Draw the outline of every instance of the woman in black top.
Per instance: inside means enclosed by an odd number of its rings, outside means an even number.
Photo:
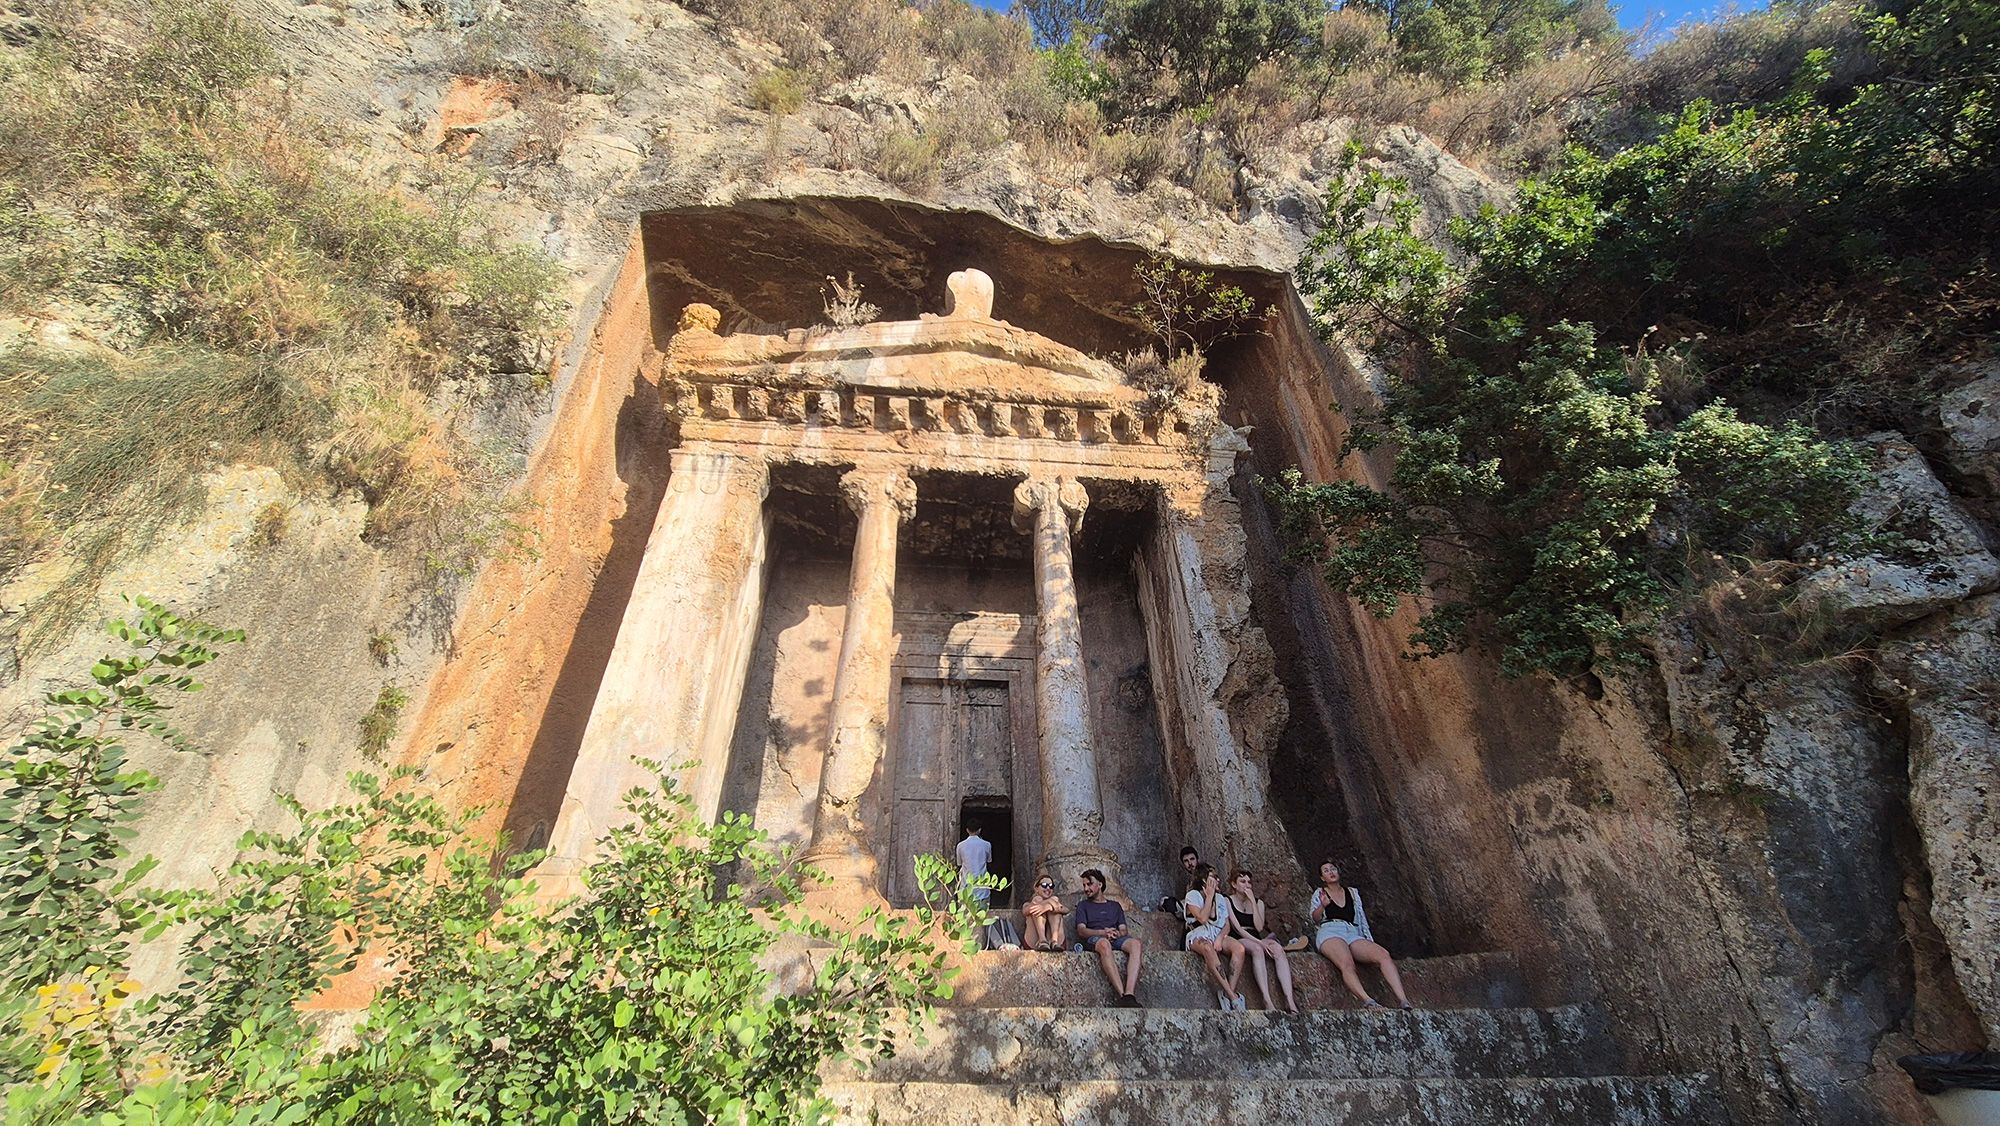
[[[1265,903],[1255,896],[1252,874],[1240,869],[1233,873],[1231,881],[1231,928],[1249,957],[1253,974],[1267,1009],[1277,1009],[1271,990],[1266,960],[1275,971],[1283,996],[1283,1011],[1295,1015],[1299,1012],[1294,996],[1290,963],[1282,945],[1268,928]]]

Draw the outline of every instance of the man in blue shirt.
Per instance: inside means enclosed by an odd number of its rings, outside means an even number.
[[[1143,953],[1143,941],[1129,935],[1123,906],[1105,897],[1105,877],[1099,869],[1087,869],[1080,875],[1085,897],[1076,908],[1076,934],[1083,947],[1097,953],[1102,971],[1119,996],[1116,1004],[1122,1007],[1141,1007],[1135,992]],[[1115,951],[1126,954],[1126,969],[1121,976],[1114,957]]]

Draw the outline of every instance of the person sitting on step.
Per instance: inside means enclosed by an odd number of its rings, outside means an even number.
[[[1245,949],[1229,932],[1231,913],[1228,897],[1220,893],[1218,876],[1214,867],[1205,863],[1199,865],[1194,873],[1196,885],[1190,888],[1183,900],[1197,925],[1187,933],[1187,949],[1201,956],[1212,983],[1216,988],[1218,1004],[1225,1009],[1243,1010],[1247,1007],[1237,988],[1243,971]],[[1225,981],[1220,966],[1220,957],[1225,954],[1231,959],[1230,976]]]
[[[1143,941],[1130,935],[1122,905],[1105,897],[1105,878],[1101,870],[1085,869],[1080,878],[1086,898],[1076,906],[1076,934],[1083,948],[1096,953],[1103,972],[1119,995],[1116,1004],[1122,1007],[1141,1007],[1135,993],[1143,952]],[[1114,956],[1116,952],[1126,953],[1126,967],[1121,978]]]
[[[1196,924],[1180,894],[1170,894],[1162,899],[1158,909],[1172,914],[1180,921],[1182,928],[1182,949],[1186,949],[1186,932],[1193,929]],[[1201,864],[1199,853],[1193,845],[1189,844],[1180,849],[1180,862],[1183,872],[1179,882],[1182,895],[1193,885],[1195,871]]]
[[[1282,944],[1268,927],[1265,903],[1255,895],[1252,873],[1238,868],[1231,877],[1230,913],[1230,931],[1248,955],[1253,974],[1267,1009],[1279,1009],[1271,990],[1267,961],[1276,975],[1283,997],[1283,1011],[1296,1016],[1299,1010],[1295,1000],[1289,961]]]
[[[1033,894],[1024,905],[1023,911],[1026,921],[1026,941],[1030,949],[1048,952],[1059,952],[1062,948],[1063,917],[1071,910],[1056,893],[1053,878],[1045,873],[1038,877]]]
[[[1342,884],[1339,865],[1329,857],[1320,863],[1321,886],[1313,893],[1308,906],[1308,917],[1316,926],[1313,939],[1315,948],[1334,965],[1347,989],[1370,1009],[1382,1006],[1366,992],[1357,974],[1356,962],[1376,965],[1395,996],[1400,1008],[1407,1010],[1411,1007],[1393,960],[1386,949],[1374,940],[1358,891]]]

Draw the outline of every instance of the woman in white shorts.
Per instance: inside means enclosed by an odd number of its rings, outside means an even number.
[[[1186,948],[1202,956],[1209,977],[1216,988],[1218,1004],[1223,1009],[1243,1010],[1247,1007],[1237,988],[1243,969],[1245,950],[1229,933],[1230,907],[1228,897],[1221,894],[1216,869],[1210,864],[1201,864],[1193,874],[1194,885],[1187,893],[1184,901],[1195,924],[1186,937]],[[1225,953],[1231,958],[1231,973],[1226,981],[1222,975],[1219,957]]]
[[[1382,1007],[1366,991],[1357,975],[1356,962],[1377,965],[1402,1010],[1411,1008],[1396,967],[1388,951],[1374,940],[1357,890],[1342,885],[1338,864],[1329,857],[1320,864],[1320,885],[1309,900],[1308,917],[1316,926],[1312,941],[1316,949],[1334,965],[1347,989],[1370,1009]]]

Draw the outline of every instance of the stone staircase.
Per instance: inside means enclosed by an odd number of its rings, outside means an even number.
[[[1708,1077],[1621,1075],[1621,1053],[1600,1010],[1587,1002],[1530,1008],[1520,969],[1508,955],[1470,955],[1399,962],[1415,1011],[1363,1010],[1351,1004],[1322,957],[1290,954],[1302,1014],[1218,1011],[1197,957],[1149,943],[1138,990],[1145,1009],[1116,1009],[1093,954],[998,951],[978,954],[956,983],[957,991],[926,1027],[923,1044],[909,1043],[890,1060],[835,1065],[826,1071],[823,1092],[838,1108],[837,1122],[886,1123],[1189,1124],[1392,1122],[1488,1126],[1504,1123],[1717,1123],[1729,1118],[1714,1081]],[[1242,991],[1253,1007],[1261,1001],[1246,967]],[[1390,994],[1370,973],[1363,976],[1379,999]]]

